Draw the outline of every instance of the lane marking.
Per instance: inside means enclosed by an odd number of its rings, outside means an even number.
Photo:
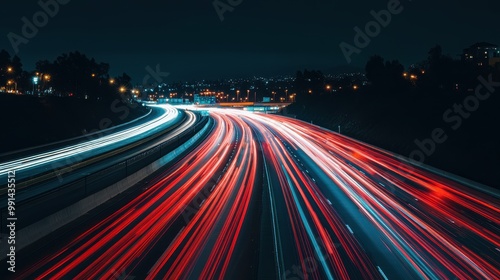
[[[379,266],[377,266],[377,268],[380,273],[385,280],[389,280],[388,279],[385,274]]]
[[[355,234],[354,233],[348,224],[346,224],[346,226],[350,232],[351,234]]]

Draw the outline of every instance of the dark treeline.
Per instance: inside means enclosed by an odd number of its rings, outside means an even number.
[[[500,80],[500,67],[480,66],[461,60],[454,59],[450,56],[443,54],[442,48],[438,45],[429,50],[427,59],[412,65],[407,69],[397,60],[386,60],[379,55],[372,56],[365,66],[366,79],[370,82],[368,87],[361,87],[361,80],[347,77],[340,80],[330,80],[320,71],[297,71],[295,86],[300,97],[307,100],[316,96],[331,93],[327,85],[331,85],[335,88],[341,88],[338,92],[351,93],[355,84],[360,86],[358,93],[392,97],[401,97],[408,96],[408,93],[418,94],[418,96],[426,95],[447,94],[464,93],[469,92],[477,86],[479,76],[488,77],[491,73],[496,80]]]
[[[3,50],[0,53],[0,86],[7,85],[7,89],[13,89],[14,83],[18,92],[25,94],[39,95],[70,96],[95,100],[104,99],[112,99],[120,96],[120,88],[131,89],[131,77],[124,73],[120,76],[116,77],[110,77],[109,70],[111,66],[107,63],[98,62],[93,58],[89,58],[85,55],[77,51],[61,55],[53,61],[41,60],[36,63],[35,70],[31,71],[25,71],[19,57],[17,56],[11,57],[7,51]],[[121,95],[129,93],[129,90],[124,90]],[[36,82],[32,79],[37,78]]]
[[[440,46],[431,48],[424,60],[406,69],[398,60],[386,60],[379,56],[373,56],[366,64],[365,71],[366,77],[364,81],[358,76],[347,76],[340,80],[330,80],[319,71],[298,71],[295,85],[297,92],[296,102],[288,108],[287,113],[309,122],[323,126],[336,131],[340,128],[341,133],[409,157],[417,149],[424,154],[423,162],[491,186],[500,187],[500,177],[497,171],[500,169],[500,135],[498,131],[500,116],[500,99],[496,92],[488,94],[488,86],[482,85],[481,79],[500,81],[499,67],[479,66],[445,55]],[[428,146],[428,150],[423,149],[416,143],[431,138],[432,132],[436,128],[445,130],[447,139],[444,143]],[[478,99],[475,95],[479,85],[484,98]]]

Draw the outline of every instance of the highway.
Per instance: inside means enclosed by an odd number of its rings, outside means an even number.
[[[411,164],[393,154],[304,122],[275,115],[254,114],[240,110],[209,109],[216,126],[205,140],[181,160],[151,178],[141,186],[82,218],[44,240],[18,253],[19,271],[15,278],[56,279],[68,278],[77,279],[171,279],[256,279],[497,279],[500,274],[500,193],[480,185],[471,186],[460,179]]]
[[[93,157],[100,155],[118,148],[126,146],[159,132],[175,124],[179,115],[178,111],[172,107],[163,107],[157,106],[151,115],[146,118],[133,122],[118,129],[112,129],[111,135],[104,132],[81,137],[81,142],[40,152],[34,155],[26,156],[4,162],[0,162],[0,179],[4,179],[4,175],[11,170],[16,170],[16,174],[19,179],[28,178],[52,169],[59,168]]]
[[[55,213],[96,192],[116,182],[141,169],[147,164],[165,154],[176,147],[182,144],[181,139],[183,135],[192,131],[194,126],[202,121],[200,117],[189,111],[180,111],[175,114],[183,116],[177,121],[171,122],[156,133],[145,133],[129,146],[119,142],[116,147],[108,152],[104,152],[98,149],[89,152],[97,155],[75,163],[76,165],[68,166],[66,173],[48,180],[44,180],[24,188],[16,186],[16,215],[19,220],[17,224],[19,229],[35,223],[51,214]],[[0,203],[4,211],[1,215],[6,218],[7,194]],[[158,107],[159,112],[172,112],[173,108],[168,106],[167,110]],[[135,124],[141,128],[142,124]],[[36,176],[34,181],[39,180]],[[23,179],[17,182],[24,182]]]

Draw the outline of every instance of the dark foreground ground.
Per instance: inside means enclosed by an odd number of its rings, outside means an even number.
[[[74,98],[44,97],[23,96],[7,94],[0,94],[0,118],[3,124],[0,134],[0,154],[81,136],[92,131],[125,123],[146,114],[148,110],[139,106],[132,108],[118,98],[105,100],[95,101]]]

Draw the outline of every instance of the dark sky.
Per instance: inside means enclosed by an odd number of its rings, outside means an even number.
[[[26,44],[21,44],[19,54],[27,70],[32,70],[37,60],[44,58],[52,60],[62,53],[78,50],[99,61],[111,63],[111,74],[129,73],[137,84],[147,74],[146,67],[160,65],[162,71],[171,73],[170,80],[228,77],[240,77],[246,75],[268,75],[292,73],[306,67],[325,71],[347,63],[339,47],[342,41],[353,44],[355,26],[363,28],[372,18],[369,11],[386,9],[388,0],[346,0],[342,1],[312,0],[245,0],[232,11],[224,14],[225,19],[221,22],[210,0],[162,0],[123,1],[70,0],[68,4],[60,5],[60,11]],[[370,55],[379,54],[385,58],[398,59],[406,66],[424,59],[429,48],[436,44],[441,44],[445,52],[456,56],[463,48],[480,41],[500,44],[499,8],[496,0],[455,1],[401,0],[403,12],[393,16],[390,24],[359,53],[352,56],[352,66],[363,67]],[[0,49],[4,48],[13,54],[13,50],[7,36],[10,31],[21,35],[23,15],[31,20],[36,12],[41,10],[37,0],[4,0],[2,5]],[[225,4],[229,0],[219,0]]]

